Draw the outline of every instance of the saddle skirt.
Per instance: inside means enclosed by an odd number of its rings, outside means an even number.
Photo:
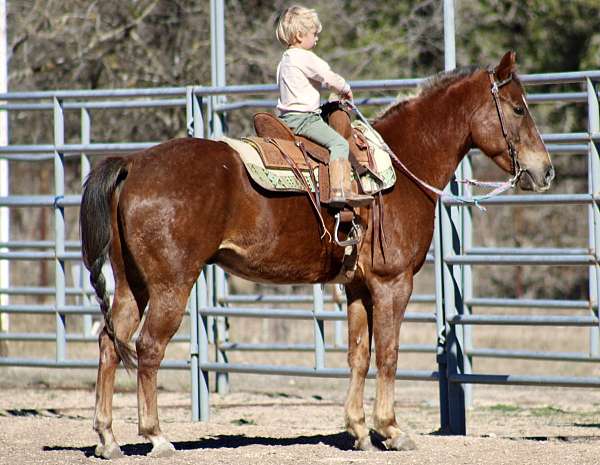
[[[271,191],[304,192],[309,188],[311,192],[320,191],[320,199],[325,202],[329,197],[329,175],[328,171],[329,153],[327,149],[303,138],[290,139],[284,132],[278,132],[276,137],[249,137],[238,139],[223,137],[220,140],[228,145],[239,154],[251,178],[264,189]],[[364,193],[373,194],[392,187],[396,179],[395,173],[389,154],[382,148],[382,140],[380,135],[359,120],[352,123],[353,130],[358,131],[367,145],[360,150],[356,160],[364,169],[359,170],[362,174],[358,175],[354,171],[354,177]],[[304,179],[304,183],[299,178],[299,173]]]

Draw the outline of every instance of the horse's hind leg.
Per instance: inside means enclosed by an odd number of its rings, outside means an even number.
[[[365,413],[363,404],[365,380],[369,368],[371,348],[372,308],[370,296],[367,290],[348,287],[346,292],[348,301],[348,361],[351,371],[351,378],[345,404],[345,422],[347,431],[356,439],[354,447],[363,450],[370,450],[374,449],[369,436],[369,430],[365,422]]]
[[[105,327],[101,332],[99,338],[99,364],[96,387],[96,399],[94,421],[94,430],[99,434],[99,443],[95,451],[95,455],[106,458],[117,458],[123,455],[119,446],[114,437],[112,429],[112,403],[116,368],[121,360],[116,350],[114,341],[110,337]],[[121,341],[128,342],[139,325],[141,312],[145,306],[144,298],[140,296],[137,302],[131,290],[124,280],[117,280],[117,286],[112,307],[112,322],[116,337]]]
[[[157,373],[167,345],[171,338],[179,327],[184,314],[187,300],[191,286],[177,286],[173,284],[162,289],[151,297],[145,321],[136,343],[138,358],[138,399],[139,433],[151,441],[153,445],[150,455],[156,457],[166,457],[172,455],[175,450],[172,444],[163,436],[159,424],[157,404]]]

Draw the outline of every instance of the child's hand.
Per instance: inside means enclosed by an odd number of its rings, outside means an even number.
[[[353,99],[353,94],[351,89],[349,89],[348,92],[341,94],[341,97],[342,99],[352,101]]]

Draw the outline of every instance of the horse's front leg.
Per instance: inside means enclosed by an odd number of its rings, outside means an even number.
[[[403,320],[406,307],[412,291],[413,280],[412,274],[405,273],[393,279],[384,279],[380,277],[374,277],[367,282],[373,298],[373,328],[375,345],[377,370],[376,387],[376,399],[373,415],[375,431],[385,438],[384,443],[388,449],[397,450],[410,450],[416,448],[415,444],[408,434],[403,432],[399,427],[396,420],[394,409],[394,399],[395,377],[397,367],[400,326]]]
[[[374,449],[370,439],[369,430],[365,422],[365,413],[363,404],[365,380],[369,367],[371,351],[372,327],[372,305],[369,292],[365,287],[347,286],[346,291],[348,306],[347,316],[348,332],[348,362],[351,372],[351,377],[345,404],[345,423],[347,431],[356,439],[354,447],[363,450],[370,450]]]

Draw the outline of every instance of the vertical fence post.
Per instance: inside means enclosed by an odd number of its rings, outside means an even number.
[[[464,384],[452,382],[451,376],[464,373],[464,334],[462,325],[447,323],[456,316],[464,313],[464,309],[461,291],[460,266],[445,263],[445,260],[453,255],[460,253],[460,235],[453,222],[450,208],[442,205],[441,212],[441,239],[443,299],[444,313],[446,324],[446,367],[448,375],[449,432],[453,434],[466,434],[466,425],[465,414],[466,402]]]
[[[190,313],[190,324],[192,333],[191,350],[192,380],[192,417],[193,421],[208,421],[210,412],[209,397],[209,376],[208,371],[202,369],[202,366],[208,362],[208,338],[207,317],[200,312],[209,306],[207,275],[204,269],[195,285],[191,298]]]
[[[455,0],[444,0],[444,53],[445,71],[456,69],[455,21]],[[462,206],[450,208],[450,214],[453,225],[457,229],[460,241],[464,250],[471,245],[472,233],[472,221],[471,210]],[[459,289],[464,299],[471,291],[471,282],[472,278],[471,267],[467,265],[460,265],[460,272],[455,272],[455,278],[458,282]],[[472,329],[469,325],[462,327],[464,349],[463,360],[464,373],[472,373],[471,364],[472,360],[466,353],[471,347]],[[461,179],[472,177],[472,168],[470,159],[467,155],[459,165],[456,174]],[[472,399],[472,385],[464,385],[465,406],[471,405]],[[463,196],[467,188],[454,182],[451,188],[457,190]],[[462,306],[465,314],[470,313],[470,307]]]
[[[225,57],[225,15],[224,0],[210,0],[211,20],[211,81],[213,86],[224,86],[226,82]],[[213,139],[221,137],[225,130],[223,122],[223,115],[215,108],[223,101],[225,97],[212,95],[208,98],[209,128],[209,136]],[[226,353],[218,349],[219,343],[227,341],[227,320],[224,316],[215,318],[214,327],[216,331],[215,340],[217,347],[217,363],[226,363]],[[215,277],[216,291],[213,295],[213,305],[218,305],[217,300],[220,291],[219,287],[224,285],[224,271],[214,267],[213,276]],[[224,395],[229,389],[228,373],[217,373],[217,392]]]
[[[453,255],[460,253],[460,235],[452,220],[450,209],[439,202],[437,210],[438,214],[437,226],[439,230],[436,234],[435,253],[436,275],[436,300],[441,296],[442,302],[436,301],[436,305],[438,328],[438,361],[440,381],[440,403],[441,431],[452,434],[466,434],[466,418],[465,413],[466,405],[465,392],[463,384],[452,381],[451,376],[464,373],[464,334],[462,325],[448,323],[457,315],[463,314],[464,310],[461,288],[460,270],[458,266],[448,264],[444,261]],[[437,288],[441,286],[441,293]]]
[[[91,118],[89,109],[85,107],[81,109],[81,142],[84,146],[90,144],[91,140]],[[91,290],[91,285],[89,281],[89,273],[83,263],[80,263],[79,270],[79,281],[81,285],[81,301],[83,305],[89,303],[89,293]],[[82,186],[91,168],[90,160],[86,153],[82,151],[80,159],[80,176]],[[92,333],[92,314],[85,314],[83,317],[83,332],[85,336],[90,336]]]
[[[199,421],[200,417],[200,378],[199,347],[198,338],[199,340],[198,321],[199,316],[198,311],[198,292],[197,288],[199,284],[196,282],[193,287],[187,304],[188,308],[190,323],[190,361],[191,399],[192,421]]]
[[[592,196],[600,193],[600,164],[598,142],[593,140],[593,136],[600,134],[600,126],[599,103],[596,85],[588,78],[586,82],[588,98],[588,130],[589,134],[588,167],[588,191]],[[592,314],[599,315],[600,277],[600,269],[598,263],[600,259],[600,212],[597,202],[592,202],[588,208],[588,245],[595,258],[595,263],[589,266],[589,297]],[[600,356],[600,327],[592,327],[590,331],[590,356]]]
[[[190,323],[190,361],[192,392],[192,421],[207,421],[209,417],[209,372],[202,369],[202,365],[208,362],[209,336],[207,316],[200,314],[200,310],[209,306],[209,302],[207,278],[207,273],[212,273],[214,267],[208,267],[202,271],[192,290],[189,301]],[[193,86],[187,86],[186,91],[186,106],[187,132],[190,137],[201,138],[205,136],[204,129],[204,121],[202,113],[202,97],[197,96]]]
[[[54,182],[55,198],[54,202],[55,256],[55,304],[57,308],[64,307],[66,302],[65,295],[65,263],[64,259],[65,247],[65,230],[64,207],[60,204],[64,197],[64,154],[59,150],[64,144],[64,113],[62,101],[54,96],[53,101],[54,131]],[[66,354],[66,340],[65,315],[57,311],[56,314],[56,361],[64,361]]]
[[[460,207],[461,235],[460,241],[463,253],[472,249],[472,238],[473,234],[472,223],[472,209],[464,207]],[[465,315],[471,314],[471,306],[464,303],[473,297],[473,277],[471,265],[461,265],[461,290],[463,306],[463,311]],[[462,326],[464,350],[463,356],[464,374],[472,374],[472,358],[469,354],[473,347],[472,336],[473,327],[469,325]],[[467,156],[461,164],[461,178],[472,178],[472,168],[471,161]],[[473,386],[469,384],[463,385],[465,395],[465,407],[471,407],[473,400]],[[461,195],[471,194],[471,187],[462,186]]]
[[[454,0],[444,0],[443,6],[444,24],[444,56],[445,70],[453,70],[456,66],[456,57],[455,34]]]
[[[226,364],[228,360],[226,351],[222,350],[221,346],[228,341],[228,321],[226,317],[219,316],[215,319],[216,333],[215,341],[216,357],[216,362]],[[213,306],[222,306],[226,295],[226,279],[224,270],[214,265],[215,283],[215,289]],[[229,374],[226,372],[217,372],[216,377],[217,392],[221,395],[226,395],[229,391]]]
[[[6,0],[0,0],[0,93],[5,93],[8,89],[8,68],[7,41],[7,4]],[[9,195],[9,162],[5,159],[0,159],[0,197],[5,197]],[[9,211],[8,207],[0,207],[0,243],[8,243],[10,235],[9,232]],[[4,146],[8,145],[8,111],[4,110],[0,110],[0,146]],[[10,267],[8,260],[0,260],[0,289],[8,289],[10,285],[9,275]],[[0,333],[9,330],[9,314],[0,311]],[[9,298],[8,294],[0,293],[0,306],[9,305]],[[0,356],[5,348],[3,346],[4,342],[0,342]],[[8,252],[8,249],[0,247],[0,252]]]
[[[317,318],[316,313],[320,313],[324,310],[323,291],[323,286],[320,284],[313,284],[313,322],[314,330],[315,352],[315,369],[318,370],[325,368],[325,352],[324,329],[324,321]]]
[[[211,16],[211,81],[213,86],[225,86],[226,82],[225,57],[225,37],[224,0],[210,0]],[[211,95],[209,99],[210,130],[212,138],[218,138],[224,133],[223,115],[216,111],[216,106],[225,101],[225,97],[221,95]]]
[[[450,381],[453,374],[463,373],[465,365],[463,327],[459,325],[449,325],[448,321],[456,315],[464,311],[462,300],[463,280],[462,270],[458,271],[458,267],[445,264],[445,258],[460,251],[464,224],[460,210],[443,206],[440,201],[437,207],[437,213],[435,238],[436,290],[436,298],[442,297],[443,303],[436,302],[438,329],[438,362],[440,381],[440,408],[441,430],[453,434],[466,434],[465,412],[466,402],[464,385]],[[444,46],[445,70],[456,68],[454,8],[454,0],[444,0]],[[455,182],[448,187],[458,193],[458,187]],[[462,175],[462,166],[459,170],[459,175]]]
[[[447,327],[445,319],[444,306],[443,269],[442,236],[440,219],[442,206],[439,200],[436,209],[436,214],[434,236],[434,261],[435,295],[436,331],[437,336],[436,353],[436,359],[438,366],[438,383],[440,418],[440,431],[444,433],[450,433],[450,408],[448,394],[448,376],[446,347]]]

